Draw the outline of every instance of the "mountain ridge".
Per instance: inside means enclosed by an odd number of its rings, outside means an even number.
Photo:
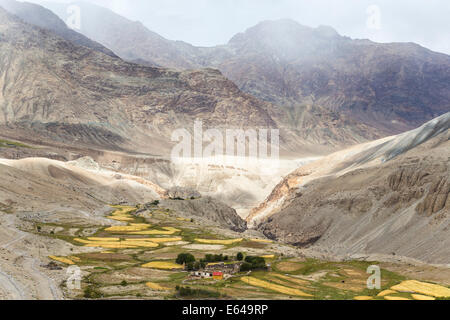
[[[450,120],[449,112],[415,130],[338,152],[295,170],[279,183],[266,200],[247,217],[249,224],[269,237],[301,247],[308,247],[338,254],[351,256],[355,254],[396,254],[415,258],[430,263],[448,263],[448,228],[450,209],[450,170],[449,166]]]
[[[112,51],[101,45],[93,41],[81,34],[67,27],[65,23],[56,15],[51,11],[37,4],[26,2],[21,2],[13,0],[0,0],[0,7],[2,7],[9,12],[17,16],[27,23],[46,29],[55,33],[59,36],[78,45],[86,46],[87,47],[106,54],[112,57],[117,57]]]
[[[0,82],[4,88],[0,97],[0,125],[22,127],[44,136],[54,134],[53,140],[64,140],[71,143],[94,142],[97,146],[122,145],[141,145],[149,151],[153,148],[145,141],[150,138],[168,141],[173,130],[184,127],[192,128],[195,119],[204,120],[205,126],[218,127],[228,126],[241,127],[277,127],[268,112],[270,105],[242,92],[230,81],[223,77],[219,71],[211,69],[184,71],[148,67],[132,64],[62,39],[50,32],[24,23],[18,18],[0,8],[1,58]],[[171,148],[168,144],[161,143],[160,147]]]
[[[310,28],[288,19],[262,22],[232,37],[228,43],[214,47],[196,47],[183,42],[168,40],[140,25],[140,30],[135,32],[126,26],[135,23],[108,10],[95,6],[95,13],[108,12],[108,20],[97,19],[96,23],[103,26],[101,38],[96,40],[104,44],[111,39],[117,38],[117,25],[124,21],[123,28],[130,39],[112,44],[108,42],[110,47],[123,58],[148,65],[155,65],[181,69],[209,67],[217,68],[243,91],[277,106],[275,116],[282,127],[304,140],[313,141],[316,145],[347,146],[411,130],[450,110],[450,56],[434,52],[413,43],[397,43],[381,44],[366,40],[355,40],[338,34],[333,28],[326,26]],[[64,15],[63,5],[46,4],[60,15]],[[92,20],[89,6],[84,4],[83,11],[88,21]],[[83,31],[94,40],[97,36],[94,30]],[[108,31],[110,24],[116,25]]]

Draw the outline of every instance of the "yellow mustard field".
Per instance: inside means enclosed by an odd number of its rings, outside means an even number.
[[[105,241],[109,242],[114,241],[118,241],[121,239],[119,238],[114,238],[98,237],[88,237],[87,239],[91,241]]]
[[[357,296],[352,299],[357,300],[365,301],[368,300],[373,300],[373,297],[369,296]]]
[[[144,230],[149,228],[151,226],[146,224],[144,225],[138,225],[120,226],[112,226],[105,229],[105,231],[112,232],[116,232],[114,233],[121,232],[127,232],[125,233],[131,232],[135,232]]]
[[[182,237],[167,237],[165,238],[149,238],[146,240],[156,243],[173,242],[177,241],[181,241],[182,239]]]
[[[312,295],[304,292],[300,290],[283,286],[281,285],[275,284],[262,280],[252,277],[246,276],[239,278],[245,283],[253,286],[260,287],[279,292],[288,295],[292,295],[306,297],[312,297]]]
[[[133,219],[132,217],[120,216],[112,216],[108,218],[114,220],[119,221],[132,221]]]
[[[414,300],[426,300],[424,301],[431,300],[436,300],[436,298],[428,296],[417,294],[413,294],[411,295]]]
[[[222,240],[206,239],[195,239],[195,241],[206,244],[219,244],[228,245],[241,242],[243,239],[241,238],[239,239]]]
[[[440,285],[422,282],[415,280],[409,280],[401,282],[400,284],[391,287],[391,289],[402,292],[408,292],[417,293],[429,296],[438,297],[450,297],[450,289]]]
[[[115,240],[118,238],[113,238],[112,237],[113,241],[105,240],[109,238],[96,238],[99,239],[104,239],[102,240],[87,240],[76,238],[75,241],[82,243],[87,247],[97,247],[109,249],[123,249],[143,247],[150,248],[158,247],[157,243],[148,239],[126,239],[121,241]]]
[[[169,289],[167,288],[166,288],[156,283],[151,282],[147,282],[146,285],[148,287],[153,290],[160,291],[165,291]]]
[[[182,266],[170,261],[152,261],[141,266],[145,268],[164,269],[181,269],[184,267]]]
[[[60,262],[70,265],[74,265],[75,263],[71,260],[67,258],[63,257],[51,256],[49,256],[50,259]]]
[[[409,299],[404,297],[394,296],[384,296],[385,301],[386,300],[398,301],[407,300],[411,300]]]
[[[171,235],[178,232],[182,232],[179,229],[171,227],[163,227],[162,230],[154,230],[138,231],[130,232],[130,234],[135,235]]]

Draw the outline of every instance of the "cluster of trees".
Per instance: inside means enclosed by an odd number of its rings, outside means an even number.
[[[206,268],[206,262],[202,261],[204,260],[197,261],[193,255],[189,253],[181,253],[177,256],[176,263],[181,265],[185,264],[187,271],[195,271]]]
[[[253,270],[258,270],[267,269],[267,266],[264,258],[255,256],[246,256],[245,258],[245,262],[241,265],[240,270],[242,272]]]
[[[177,256],[176,263],[181,265],[185,264],[186,266],[187,271],[197,271],[205,268],[207,264],[207,263],[218,262],[223,262],[228,261],[230,260],[229,256],[221,254],[206,254],[204,258],[197,261],[193,255],[189,253],[181,253]]]
[[[189,253],[180,253],[176,259],[176,263],[181,265],[185,264],[187,271],[196,271],[206,268],[207,263],[216,262],[225,262],[230,260],[229,256],[221,254],[206,254],[204,258],[197,261],[193,255]],[[240,261],[244,260],[244,262],[240,268],[240,271],[243,272],[251,270],[257,270],[268,269],[264,258],[255,256],[246,256],[245,259],[243,253],[239,252],[236,257],[236,260]]]
[[[207,263],[214,262],[224,262],[229,260],[229,256],[227,255],[224,256],[223,254],[206,254],[204,259],[199,260]]]
[[[206,268],[206,262],[200,261],[196,261],[195,257],[192,254],[188,253],[180,253],[177,257],[176,262],[175,260],[176,263],[181,265],[185,264],[188,271],[195,271]]]

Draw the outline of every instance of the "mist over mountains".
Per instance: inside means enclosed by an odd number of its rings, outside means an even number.
[[[437,53],[412,43],[379,44],[366,40],[354,40],[338,34],[333,28],[326,26],[310,28],[291,20],[265,21],[233,37],[227,44],[214,47],[196,47],[180,41],[170,41],[149,30],[142,23],[131,21],[107,9],[86,3],[74,3],[81,8],[81,33],[107,47],[126,60],[148,65],[184,69],[212,67],[218,69],[242,90],[262,100],[272,103],[278,107],[276,116],[282,126],[302,139],[318,144],[347,145],[413,129],[427,121],[450,110],[450,56]],[[44,3],[64,20],[67,16],[67,5],[52,3]]]

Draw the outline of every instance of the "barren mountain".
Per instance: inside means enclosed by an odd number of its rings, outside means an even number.
[[[450,112],[417,129],[403,134],[342,151],[305,166],[294,172],[280,183],[264,203],[252,213],[248,220],[266,235],[299,246],[311,245],[315,248],[343,255],[370,254],[374,253],[406,256],[433,263],[449,263],[450,183]]]
[[[433,52],[415,44],[407,43],[380,44],[365,40],[354,40],[341,36],[330,27],[308,28],[290,20],[264,22],[232,38],[226,47],[234,55],[218,64],[219,69],[243,90],[263,99],[280,105],[288,110],[286,120],[293,128],[303,126],[302,117],[306,112],[322,115],[331,114],[338,119],[344,115],[386,133],[398,133],[415,128],[423,123],[450,110],[450,56]]]
[[[179,68],[189,69],[200,68],[199,64],[192,61],[196,59],[197,52],[197,48],[180,41],[171,41],[146,28],[143,24],[137,21],[132,21],[121,16],[105,8],[85,2],[76,2],[69,4],[60,3],[42,2],[43,5],[51,10],[64,20],[68,19],[70,15],[67,11],[69,5],[74,4],[80,8],[81,17],[81,23],[79,32],[92,39],[94,39],[112,50],[122,58],[128,61],[141,63],[145,65],[152,66],[174,67]],[[192,50],[192,54],[188,53]]]
[[[167,69],[147,67],[129,63],[83,46],[78,46],[61,38],[46,30],[24,23],[18,18],[0,8],[0,84],[3,89],[0,94],[0,123],[6,132],[13,130],[16,137],[34,137],[38,141],[49,140],[74,144],[80,147],[84,145],[94,145],[104,148],[122,148],[162,153],[170,149],[170,134],[176,128],[192,128],[195,119],[203,119],[205,127],[277,127],[267,110],[272,106],[242,92],[230,81],[223,77],[219,71],[210,69],[187,71],[181,72]]]
[[[0,0],[0,7],[3,7],[4,9],[20,18],[25,22],[50,31],[61,37],[78,45],[84,46],[103,53],[113,57],[117,56],[110,50],[96,42],[77,32],[67,27],[64,21],[63,21],[55,14],[51,11],[39,5],[31,3],[12,0]]]
[[[309,28],[291,20],[265,21],[235,36],[225,45],[208,48],[194,47],[183,42],[167,40],[145,28],[142,24],[130,21],[106,9],[82,3],[76,3],[82,8],[84,24],[80,32],[108,47],[125,59],[139,62],[177,68],[213,67],[218,69],[242,90],[280,107],[273,116],[279,120],[279,125],[304,140],[308,140],[318,145],[348,145],[410,130],[450,110],[450,56],[436,53],[412,43],[400,43],[382,44],[364,40],[354,40],[340,35],[330,27]],[[62,17],[66,17],[65,5],[44,3]]]

